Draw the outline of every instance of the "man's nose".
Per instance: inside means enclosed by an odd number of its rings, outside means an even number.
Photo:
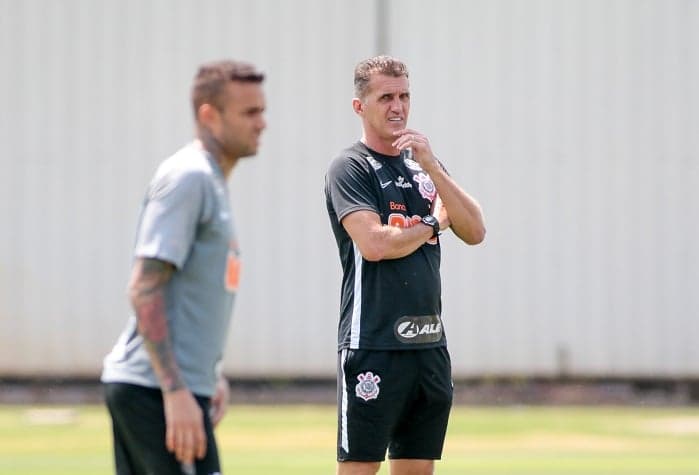
[[[394,111],[401,111],[403,106],[402,101],[401,103],[400,99],[396,98],[391,103],[391,110]]]

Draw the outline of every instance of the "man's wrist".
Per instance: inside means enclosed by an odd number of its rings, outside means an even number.
[[[161,386],[161,389],[163,393],[173,393],[180,390],[185,388],[185,385],[181,384],[174,384],[176,385],[165,386]]]
[[[160,386],[163,393],[172,393],[187,387],[186,386],[183,380],[178,376],[172,376],[161,379],[161,383]]]
[[[422,217],[421,222],[426,225],[432,228],[433,233],[431,239],[437,237],[440,233],[440,225],[439,220],[435,217],[431,215],[427,215]]]

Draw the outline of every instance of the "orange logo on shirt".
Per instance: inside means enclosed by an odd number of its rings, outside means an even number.
[[[412,218],[399,213],[391,213],[388,217],[388,225],[397,227],[402,228],[408,228],[413,226],[422,221],[421,217],[417,215],[413,215]],[[438,237],[433,237],[435,238],[430,238],[427,242],[428,244],[435,245],[438,243]]]
[[[233,292],[237,291],[239,287],[241,266],[241,262],[234,247],[233,248],[234,243],[232,242],[228,252],[225,274],[225,287],[229,292]]]
[[[394,210],[407,211],[406,205],[402,203],[398,203],[393,201],[390,201],[389,204],[390,210]]]

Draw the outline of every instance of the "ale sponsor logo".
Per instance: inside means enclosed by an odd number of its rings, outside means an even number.
[[[403,343],[412,344],[439,342],[442,337],[443,330],[441,321],[438,315],[427,315],[425,316],[402,316],[396,323],[394,327],[394,333],[397,339]]]

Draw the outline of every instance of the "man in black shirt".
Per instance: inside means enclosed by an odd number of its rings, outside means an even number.
[[[331,164],[326,176],[326,203],[343,270],[338,349],[338,474],[376,474],[388,450],[393,475],[433,474],[435,459],[440,459],[452,400],[451,368],[441,316],[440,250],[439,233],[449,228],[465,243],[478,244],[484,239],[485,231],[480,206],[449,175],[433,154],[427,137],[407,127],[410,99],[407,67],[400,61],[387,56],[379,56],[360,62],[355,69],[353,109],[362,120],[363,132],[361,140],[342,152]]]

